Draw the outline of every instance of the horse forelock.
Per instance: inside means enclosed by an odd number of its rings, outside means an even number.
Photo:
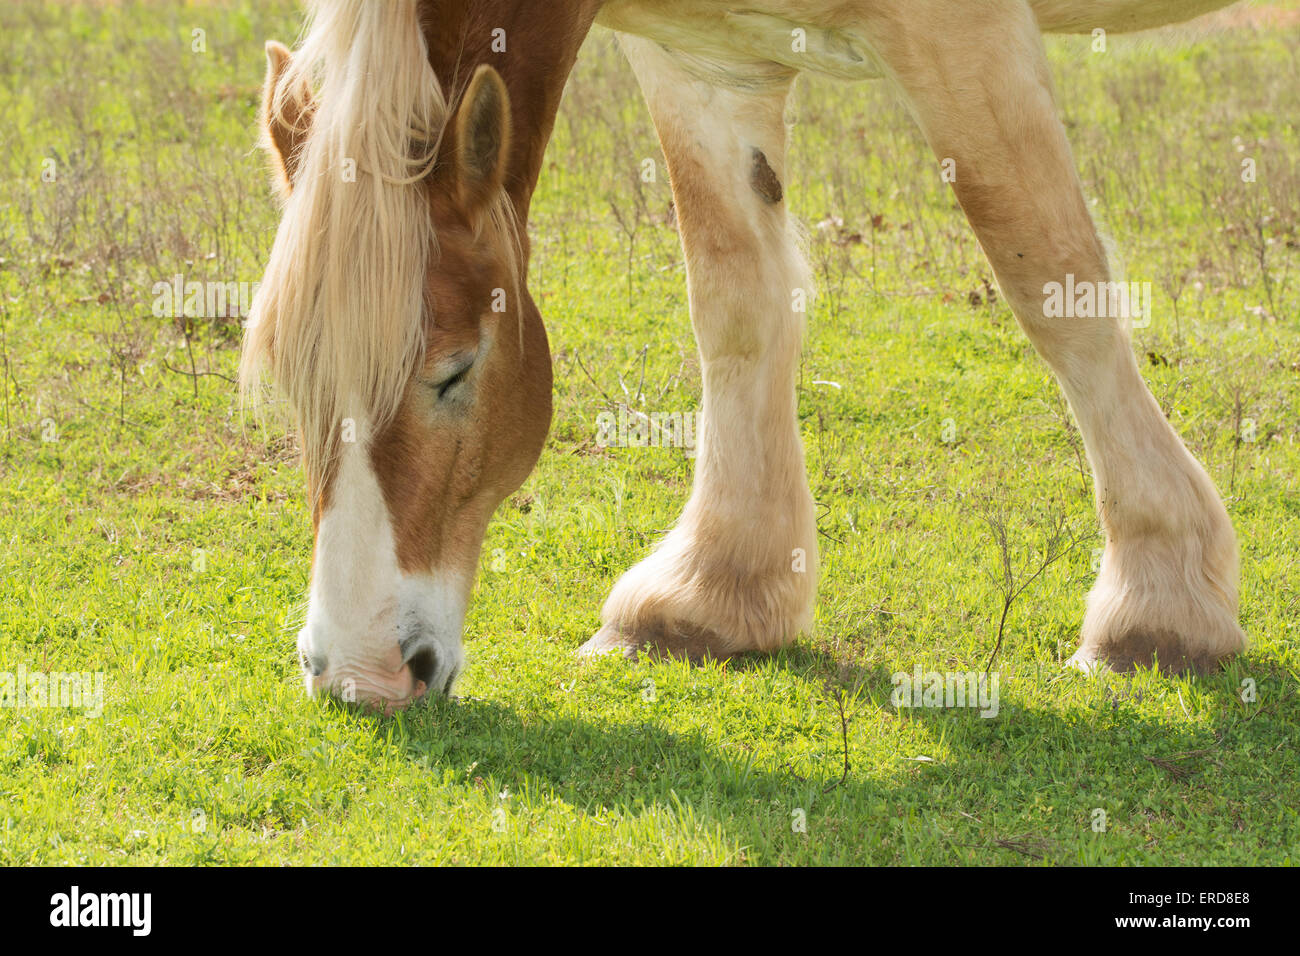
[[[311,6],[304,40],[277,89],[273,110],[300,116],[299,90],[314,89],[314,109],[264,277],[250,313],[241,366],[241,380],[246,396],[267,376],[279,386],[296,414],[313,499],[324,490],[351,419],[360,442],[391,419],[423,354],[424,289],[436,238],[423,181],[435,158],[448,118],[448,104],[429,64],[415,0],[379,3],[368,0],[317,0]]]

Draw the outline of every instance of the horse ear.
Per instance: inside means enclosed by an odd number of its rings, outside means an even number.
[[[296,91],[280,93],[277,110],[277,92],[293,61],[292,53],[282,44],[273,40],[266,43],[267,69],[263,90],[261,116],[263,128],[263,142],[275,169],[277,185],[284,196],[291,191],[300,148],[305,139],[315,105],[310,92],[304,82]]]
[[[495,198],[502,186],[508,161],[511,129],[509,95],[503,80],[494,68],[481,64],[475,72],[457,110],[455,125],[456,156],[455,165],[459,197],[464,210],[473,220],[483,213]]]

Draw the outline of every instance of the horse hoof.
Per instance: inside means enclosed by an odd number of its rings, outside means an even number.
[[[634,628],[621,628],[612,624],[606,624],[579,649],[579,656],[586,657],[608,654],[621,654],[626,660],[637,660],[643,656],[652,659],[669,658],[697,663],[707,660],[720,660],[728,658],[733,653],[724,649],[725,643],[710,630],[687,622],[655,622]]]
[[[586,658],[607,655],[621,655],[628,660],[636,660],[638,656],[638,648],[635,642],[630,640],[617,628],[607,625],[601,628],[597,633],[581,646],[578,653],[580,657]]]
[[[1126,637],[1108,652],[1079,650],[1066,662],[1066,666],[1092,676],[1105,672],[1120,674],[1130,674],[1137,670],[1158,666],[1159,672],[1167,676],[1190,673],[1204,676],[1220,670],[1225,662],[1234,655],[1236,651],[1220,654],[1184,651],[1176,636],[1139,634]]]

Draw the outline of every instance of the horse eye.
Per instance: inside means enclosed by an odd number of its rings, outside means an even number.
[[[452,375],[436,385],[437,396],[440,400],[445,398],[450,390],[465,380],[474,365],[471,363],[466,365]]]

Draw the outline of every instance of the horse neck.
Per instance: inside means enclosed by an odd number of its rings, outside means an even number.
[[[463,90],[477,65],[490,64],[502,77],[510,94],[512,119],[511,158],[505,182],[521,226],[526,222],[531,200],[567,78],[603,0],[458,0],[421,0],[421,15],[433,70],[449,96]],[[493,50],[494,30],[505,30],[505,52]]]

